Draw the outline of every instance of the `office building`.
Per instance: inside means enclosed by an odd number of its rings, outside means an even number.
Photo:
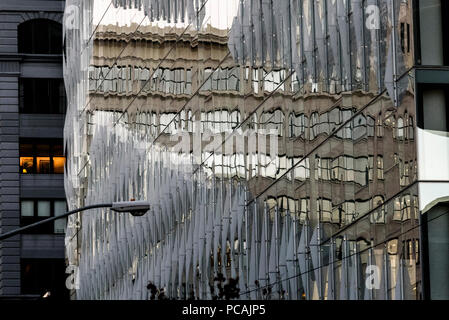
[[[62,24],[64,9],[64,1],[2,0],[0,4],[0,183],[0,233],[4,233],[67,211],[63,180],[64,166],[63,131],[66,103],[62,61]],[[65,265],[64,236],[66,221],[60,220],[0,242],[0,298],[11,297],[39,297],[49,290],[52,297],[59,298],[68,297],[68,292],[65,288]]]

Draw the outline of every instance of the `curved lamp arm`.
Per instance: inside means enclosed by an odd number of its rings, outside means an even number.
[[[101,204],[90,205],[67,212],[61,215],[49,218],[26,226],[0,235],[0,241],[21,233],[28,230],[50,222],[64,218],[76,213],[87,210],[91,209],[100,208],[111,208],[111,210],[118,212],[128,212],[135,216],[141,216],[147,212],[150,207],[149,202],[145,201],[132,201],[128,202],[120,202]]]

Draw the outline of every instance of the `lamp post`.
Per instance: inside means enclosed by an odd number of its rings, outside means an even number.
[[[76,213],[91,209],[100,208],[111,208],[112,211],[119,212],[128,212],[134,216],[143,216],[150,208],[149,201],[129,201],[127,202],[119,202],[100,204],[91,205],[76,209],[65,213],[61,215],[49,218],[26,226],[0,235],[0,241],[21,233],[28,230],[39,226],[59,219],[64,218]]]

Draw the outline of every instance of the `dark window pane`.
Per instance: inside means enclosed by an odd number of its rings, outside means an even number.
[[[54,216],[59,216],[67,212],[67,205],[65,200],[58,200],[54,202]],[[66,229],[67,219],[65,218],[61,218],[61,219],[54,221],[54,233],[56,234],[61,233],[65,233]]]
[[[21,145],[20,143],[20,156],[33,156],[33,145],[31,144],[26,143],[22,143]]]
[[[19,93],[20,97],[19,102],[20,112],[23,113],[33,113],[34,107],[34,94],[35,90],[33,86],[35,84],[29,79],[20,79],[19,82]]]
[[[36,145],[36,156],[50,156],[50,145],[46,144],[40,144]]]
[[[25,90],[26,81],[23,80],[25,79],[20,79],[19,82],[19,110],[21,113],[25,113],[27,111],[24,109],[26,104],[25,98],[26,99],[25,93],[26,89]]]
[[[63,149],[63,148],[62,144],[56,144],[58,145],[53,145],[53,156],[64,156]]]
[[[49,31],[49,48],[50,53],[55,54],[62,54],[62,49],[63,47],[62,42],[63,38],[62,31],[62,27],[60,24],[56,23],[52,23],[48,25]]]
[[[62,80],[55,80],[57,81],[56,83],[58,90],[58,99],[56,102],[54,113],[65,114],[66,112],[66,107],[67,103],[66,98],[65,84],[64,83]]]
[[[20,112],[25,113],[56,114],[64,114],[66,111],[66,97],[63,79],[44,79],[34,78],[30,79],[26,78],[22,78],[19,82],[19,87],[20,97],[19,101],[20,105]]]
[[[46,19],[35,19],[24,22],[18,26],[18,53],[37,54],[62,54],[62,27],[60,23]]]
[[[410,52],[410,39],[411,41],[410,36],[411,38],[410,29],[410,24],[407,23],[407,52]]]
[[[69,291],[65,285],[67,275],[65,273],[65,268],[66,270],[64,259],[21,259],[21,294],[34,294],[42,296],[44,294],[49,291],[50,293],[50,299],[55,300],[69,300]]]
[[[420,85],[418,109],[418,125],[421,129],[445,132],[449,132],[449,112],[447,112],[448,108],[449,96],[448,92],[449,86],[445,85]]]

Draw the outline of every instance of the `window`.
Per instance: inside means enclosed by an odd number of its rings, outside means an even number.
[[[410,24],[408,23],[404,23],[402,22],[400,26],[400,31],[401,47],[402,53],[410,53]]]
[[[20,268],[21,272],[21,294],[39,294],[41,297],[45,292],[50,291],[52,301],[53,300],[70,300],[70,292],[66,289],[65,283],[67,276],[65,272],[66,268],[64,259],[21,259],[21,264]]]
[[[280,71],[274,70],[268,73],[264,68],[263,70],[263,80],[264,90],[268,92],[272,92],[276,90],[283,91],[284,89],[285,70],[278,70]]]
[[[405,46],[405,41],[406,43],[405,34],[405,23],[401,23],[400,26],[400,33],[401,45],[401,49],[404,54],[406,49]]]
[[[318,134],[318,128],[317,128],[319,124],[318,115],[319,114],[315,112],[313,113],[312,114],[310,120],[310,139],[312,140],[316,138]]]
[[[66,201],[56,200],[58,201],[54,201],[53,214],[55,216],[60,216],[67,212],[68,208],[67,207]],[[66,219],[64,218],[54,221],[54,233],[58,234],[61,233],[65,233],[66,229]]]
[[[323,158],[316,158],[316,165],[317,179],[327,180],[327,181],[331,180],[332,164],[333,159]]]
[[[34,19],[23,23],[18,26],[18,53],[37,54],[62,54],[63,50],[62,41],[63,37],[62,34],[62,24],[46,19]]]
[[[258,69],[253,69],[252,72],[253,73],[252,78],[252,86],[254,94],[258,94],[259,92],[259,87],[260,85],[259,80],[259,76],[260,74]]]
[[[329,123],[329,129],[332,133],[341,123],[341,111],[339,107],[335,108],[333,108],[333,109],[329,111],[328,119]]]
[[[422,237],[423,241],[421,245],[423,262],[425,287],[425,295],[426,299],[439,300],[445,300],[449,299],[449,274],[447,271],[449,268],[449,259],[447,249],[449,245],[449,215],[445,214],[449,208],[446,203],[440,203],[435,205],[422,216]]]
[[[407,53],[410,53],[410,49],[411,41],[410,36],[411,38],[410,29],[410,25],[409,23],[405,24],[407,25],[407,31],[406,35],[407,41]]]
[[[300,84],[298,75],[297,75],[296,71],[294,71],[291,78],[292,79],[291,83],[291,87],[292,93],[294,93],[298,92],[300,88]]]
[[[293,179],[295,179],[299,181],[303,181],[309,178],[310,177],[310,173],[309,158],[305,158],[302,162],[295,166],[293,173]],[[293,159],[292,157],[292,162],[291,166],[293,166],[301,157]]]
[[[367,136],[370,137],[374,137],[375,133],[375,119],[371,116],[367,116]]]
[[[319,116],[318,133],[319,134],[323,133],[328,134],[330,133],[330,129],[329,118],[328,113],[324,113]]]
[[[449,86],[444,84],[418,84],[418,93],[417,97],[418,103],[418,113],[417,124],[419,128],[426,130],[449,132],[449,112],[447,112],[449,101],[449,94],[448,92]]]
[[[373,211],[370,216],[370,223],[383,224],[386,222],[385,219],[385,206],[383,205],[384,201],[383,197],[381,196],[375,196],[373,199],[373,208],[377,209]]]
[[[61,215],[67,212],[67,205],[65,200],[56,199],[21,199],[21,226],[26,226],[30,224],[44,220],[48,218]],[[51,223],[45,224],[36,228],[32,229],[26,232],[33,234],[64,234],[66,227],[66,218],[62,218]]]
[[[25,200],[21,202],[21,213],[22,217],[33,217],[34,215],[34,202],[30,200]]]
[[[332,210],[332,203],[330,200],[324,199],[320,198],[322,199],[317,199],[317,207],[321,217],[320,221],[325,222],[335,222],[333,221]]]
[[[365,138],[367,134],[367,120],[365,116],[366,115],[360,114],[353,119],[353,139],[356,140],[363,138]]]
[[[20,172],[23,174],[63,174],[64,172],[65,158],[63,154],[63,150],[62,141],[58,140],[53,141],[37,140],[39,141],[27,140],[21,140],[20,145]]]
[[[295,132],[296,126],[295,120],[296,120],[293,113],[292,112],[289,116],[289,136],[290,138],[294,138],[296,136]]]
[[[203,78],[204,83],[200,90],[205,91],[210,90],[219,91],[240,91],[240,72],[239,68],[219,68],[215,70],[209,68],[204,69]],[[188,78],[188,83],[191,83],[191,71],[187,74]]]
[[[399,140],[403,140],[405,138],[405,134],[404,121],[402,117],[400,117],[398,118],[397,127],[397,137]]]
[[[277,109],[273,111],[268,111],[263,113],[262,116],[261,122],[265,125],[266,134],[272,134],[275,132],[280,136],[284,136],[284,119],[285,117],[283,112],[281,109]]]
[[[307,117],[303,114],[297,115],[295,114],[294,122],[294,126],[293,131],[294,137],[300,137],[304,139],[306,138],[305,135],[306,130],[308,123],[308,121]]]
[[[448,23],[449,13],[449,2],[445,0],[419,0],[419,17],[418,21],[420,28],[420,39],[418,54],[418,63],[423,65],[440,66],[449,64],[449,42],[447,41],[449,33]]]
[[[414,140],[414,124],[413,117],[411,116],[409,117],[408,128],[408,139],[413,140]]]
[[[383,180],[384,178],[384,161],[382,156],[378,155],[377,158],[377,176],[378,180]]]
[[[66,104],[67,106],[65,88],[63,79],[50,79],[28,78],[21,78],[19,81],[19,88],[20,96],[19,105],[21,113],[42,114],[64,114],[66,111]]]
[[[382,119],[382,115],[380,112],[379,115],[377,119],[376,128],[376,134],[378,138],[382,138],[384,134],[384,131]]]

